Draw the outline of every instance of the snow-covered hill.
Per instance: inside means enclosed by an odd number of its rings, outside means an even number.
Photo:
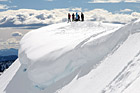
[[[140,73],[140,41],[139,43],[140,37],[140,20],[135,22],[124,26],[122,25],[102,23],[90,22],[91,21],[72,23],[61,23],[52,25],[35,30],[28,33],[23,37],[20,43],[19,55],[19,59],[6,71],[4,73],[0,78],[0,93],[94,93],[134,93],[129,91],[135,91],[135,93],[140,92],[138,85],[140,81],[139,73]]]

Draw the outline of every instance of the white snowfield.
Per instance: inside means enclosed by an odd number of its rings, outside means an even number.
[[[140,93],[139,84],[140,86],[140,20],[137,20],[136,22],[125,25],[126,26],[115,24],[99,23],[87,21],[83,22],[63,23],[56,24],[40,28],[41,29],[34,30],[26,34],[22,39],[20,43],[19,58],[5,73],[0,76],[0,93]]]

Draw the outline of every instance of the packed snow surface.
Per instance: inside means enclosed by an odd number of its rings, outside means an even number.
[[[92,64],[96,65],[107,53],[115,47],[116,43],[112,42],[113,43],[110,47],[110,49],[104,46],[104,47],[98,45],[98,43],[103,43],[112,36],[109,35],[98,40],[90,40],[93,39],[97,39],[102,36],[105,35],[109,34],[117,30],[119,26],[106,24],[99,27],[97,26],[101,24],[96,24],[91,22],[87,22],[85,23],[73,23],[67,24],[65,23],[57,24],[35,30],[31,32],[24,36],[20,43],[21,46],[19,52],[19,59],[21,63],[27,65],[28,73],[29,78],[36,83],[39,87],[43,87],[44,88],[56,82],[69,75],[73,72],[78,69],[82,66],[86,64]],[[102,50],[101,49],[105,52],[102,53],[98,53]],[[115,41],[118,42],[120,41]],[[107,44],[102,44],[105,45]],[[94,62],[92,61],[95,60]]]
[[[138,87],[140,80],[140,48],[140,41],[139,43],[140,37],[140,20],[130,24],[124,25],[101,23],[87,21],[85,22],[61,23],[48,26],[40,28],[41,29],[34,30],[26,34],[22,39],[20,43],[19,55],[19,59],[8,70],[18,68],[12,72],[6,71],[0,78],[2,85],[0,85],[0,90],[4,93],[123,93],[133,93],[133,90],[135,90],[135,93],[139,93],[140,91]],[[10,75],[5,80],[10,81],[7,83],[3,83],[2,80],[5,81],[1,78],[5,75]]]

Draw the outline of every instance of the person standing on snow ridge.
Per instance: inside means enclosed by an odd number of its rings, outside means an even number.
[[[76,11],[76,21],[78,21],[78,13]]]
[[[84,21],[84,15],[81,11],[81,20]]]
[[[72,17],[72,21],[75,21],[75,16],[73,12]]]
[[[68,23],[71,22],[71,16],[69,12],[68,15]]]
[[[80,15],[78,15],[78,21],[80,21]]]

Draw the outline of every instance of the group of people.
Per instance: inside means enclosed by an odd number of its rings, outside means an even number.
[[[76,11],[76,14],[73,13],[72,16],[72,21],[80,21],[80,16]],[[71,15],[72,14],[68,13],[68,22],[71,22]],[[81,21],[84,21],[84,15],[81,11]]]

